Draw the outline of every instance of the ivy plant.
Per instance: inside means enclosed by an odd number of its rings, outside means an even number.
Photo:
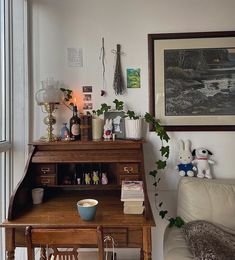
[[[173,226],[180,227],[184,225],[184,221],[179,217],[178,216],[174,218],[168,216],[168,210],[164,209],[163,208],[163,202],[158,203],[157,197],[158,195],[158,185],[161,179],[159,176],[162,171],[166,168],[170,153],[170,147],[166,144],[169,142],[170,138],[167,133],[163,126],[161,126],[160,121],[150,114],[146,113],[144,117],[145,121],[153,126],[153,128],[155,132],[160,139],[162,144],[160,148],[161,158],[156,161],[156,169],[150,171],[148,174],[152,176],[154,180],[153,184],[155,188],[155,205],[162,219],[166,219],[170,222],[169,226],[171,227]]]
[[[64,105],[70,109],[71,110],[73,109],[74,103],[69,101],[73,98],[72,93],[73,95],[73,91],[69,89],[64,88],[60,88],[61,92],[62,91],[64,95]]]

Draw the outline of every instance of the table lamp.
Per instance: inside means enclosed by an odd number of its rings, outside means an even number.
[[[53,126],[56,122],[56,118],[53,115],[58,106],[58,105],[62,103],[64,99],[64,95],[62,91],[60,89],[60,84],[59,82],[52,79],[49,79],[45,81],[42,81],[42,88],[36,92],[35,98],[38,105],[40,105],[43,113],[47,113],[48,115],[44,118],[43,122],[48,126],[47,129],[47,133],[45,137],[41,138],[45,141],[50,142],[56,141],[57,139],[55,135],[53,133]]]

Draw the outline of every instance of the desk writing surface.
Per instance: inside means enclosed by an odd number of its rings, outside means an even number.
[[[93,195],[90,191],[89,194],[84,191],[57,191],[55,196],[52,195],[41,204],[37,205],[34,205],[28,209],[23,211],[14,220],[10,221],[6,220],[3,224],[3,226],[14,227],[25,227],[26,225],[39,226],[43,227],[50,226],[50,227],[57,226],[69,227],[70,226],[94,226],[101,225],[105,227],[110,227],[117,226],[124,227],[122,226],[132,227],[155,226],[153,218],[147,219],[142,215],[128,215],[123,213],[123,202],[120,201],[120,192],[116,191],[96,191]],[[99,200],[95,219],[91,221],[83,221],[79,215],[76,206],[77,201],[86,198],[93,198]]]

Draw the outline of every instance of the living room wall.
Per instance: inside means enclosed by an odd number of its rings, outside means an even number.
[[[40,87],[40,81],[52,76],[58,80],[62,80],[73,90],[78,98],[80,111],[82,111],[82,86],[93,85],[92,101],[95,109],[102,103],[111,103],[116,98],[124,101],[128,109],[134,110],[138,113],[143,114],[148,111],[149,103],[148,80],[148,58],[147,33],[166,33],[212,31],[225,31],[234,30],[235,20],[234,16],[235,4],[234,0],[207,0],[203,1],[193,0],[127,0],[123,1],[107,0],[32,0],[33,46],[33,84],[34,94]],[[166,207],[174,214],[175,210],[177,184],[179,179],[178,174],[174,169],[177,162],[177,139],[190,139],[194,148],[203,146],[212,151],[216,164],[213,168],[213,175],[217,178],[235,178],[234,163],[235,132],[169,132],[170,138],[171,154],[167,169],[160,184],[161,196]],[[128,90],[123,96],[116,96],[112,87],[115,62],[115,57],[112,51],[120,43],[123,51],[122,60],[122,67],[126,78],[126,68],[141,68],[141,88]],[[154,133],[146,133],[147,142],[145,148],[146,174],[153,168],[158,155],[159,143]],[[159,218],[157,213],[153,206],[157,227],[153,232],[153,259],[163,259],[162,250],[163,232],[167,222]],[[83,67],[67,67],[66,52],[67,47],[78,47],[83,49]],[[40,109],[35,103],[33,115],[34,119],[34,139],[38,139],[45,132],[45,127],[42,122],[43,116]],[[100,94],[103,82],[102,77],[102,68],[100,58],[101,40],[103,36],[105,40],[106,61],[106,88],[107,94],[104,98]],[[62,106],[57,113],[57,131],[61,128],[62,122],[70,120],[71,112]],[[152,179],[148,176],[148,189],[153,205],[153,192]]]

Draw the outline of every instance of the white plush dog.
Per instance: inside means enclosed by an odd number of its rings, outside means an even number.
[[[192,153],[193,156],[196,156],[192,163],[197,165],[198,172],[197,175],[198,178],[203,178],[205,177],[209,179],[212,179],[212,177],[210,169],[210,164],[214,164],[215,163],[214,161],[209,159],[209,156],[213,154],[208,150],[204,148],[197,148],[199,149],[194,149]]]

